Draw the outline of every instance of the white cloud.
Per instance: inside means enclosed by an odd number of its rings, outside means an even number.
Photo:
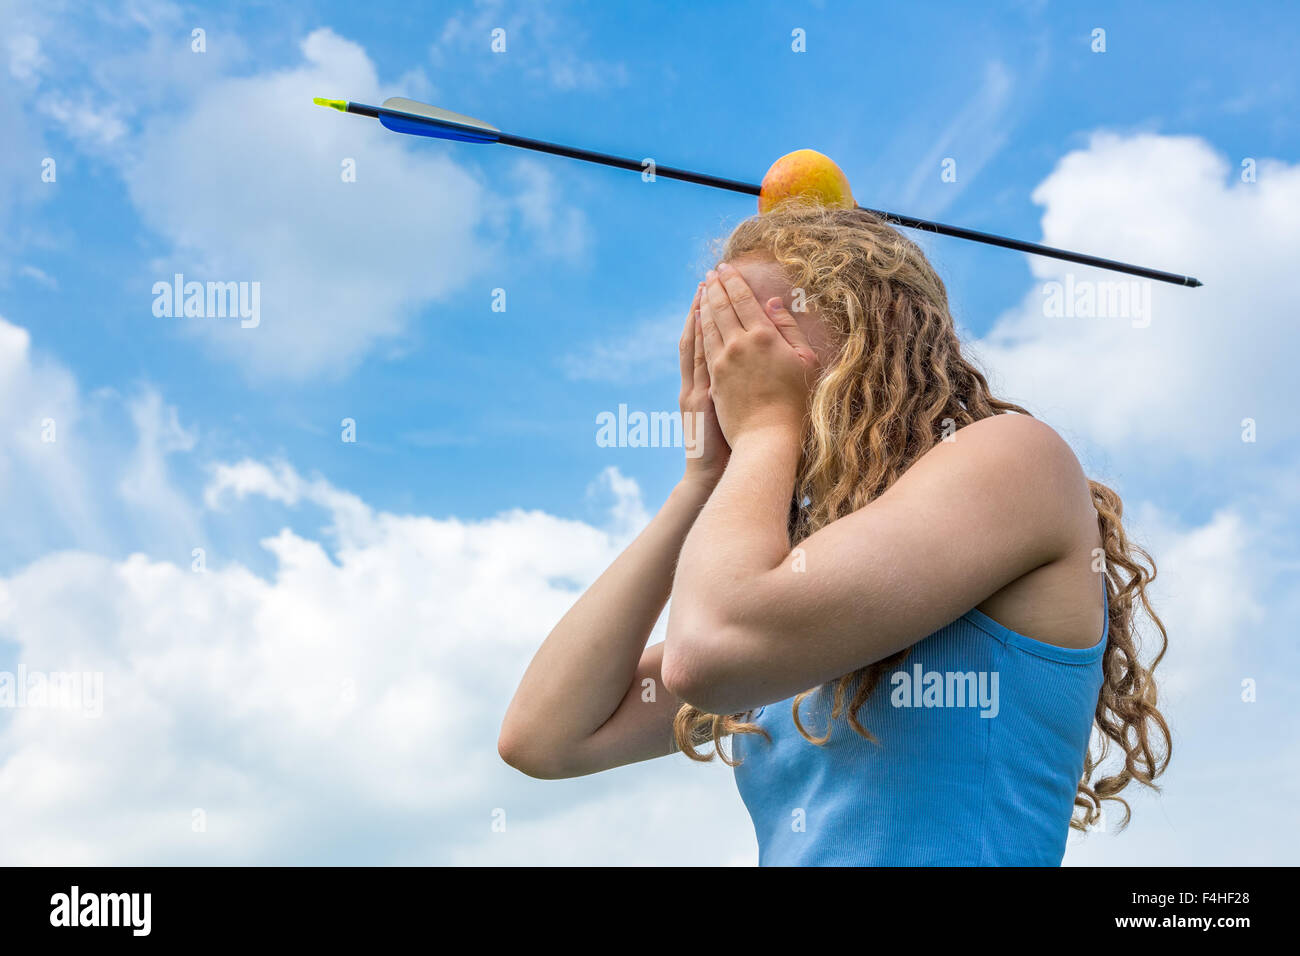
[[[16,79],[24,84],[33,82],[46,64],[46,59],[41,52],[39,37],[28,33],[15,33],[9,37],[7,45],[9,73]]]
[[[548,629],[648,520],[636,483],[609,468],[589,491],[608,508],[604,527],[518,509],[478,523],[376,512],[358,497],[287,465],[246,460],[212,467],[199,504],[181,490],[168,462],[193,457],[198,435],[150,388],[124,400],[109,393],[91,406],[67,371],[33,353],[27,331],[0,319],[0,495],[17,503],[2,527],[7,546],[42,555],[0,578],[0,672],[101,673],[102,716],[33,707],[0,710],[0,814],[11,824],[0,856],[9,863],[570,861],[707,862],[743,857],[752,838],[727,774],[671,759],[583,781],[552,785],[530,780],[502,765],[495,751],[496,730],[520,674]],[[276,520],[292,512],[323,512],[328,524],[319,537],[280,528],[262,536],[272,572],[258,576],[211,544],[200,572],[190,565],[190,544],[208,541],[255,498],[271,504]],[[123,523],[145,526],[146,551],[122,557]],[[716,842],[702,846],[691,834],[708,820],[717,827]],[[510,816],[506,834],[491,830],[497,807]],[[56,442],[40,441],[45,417],[57,423]],[[701,802],[713,809],[682,820],[682,807]],[[122,430],[102,427],[112,409],[124,420]],[[651,784],[661,793],[648,811],[641,803]],[[191,829],[196,809],[206,816],[205,832]],[[57,515],[70,526],[62,536],[50,528]]]
[[[18,274],[23,276],[47,288],[54,290],[58,290],[58,283],[56,279],[37,267],[25,264],[18,268]]]
[[[23,505],[9,509],[0,525],[0,551],[6,563],[29,560],[52,549],[74,547],[111,552],[119,547],[142,546],[160,550],[180,549],[186,555],[199,539],[198,509],[174,489],[170,460],[193,447],[197,434],[181,425],[176,409],[166,404],[155,390],[146,386],[125,397],[109,391],[83,397],[73,376],[57,363],[34,353],[28,331],[0,317],[0,498]]]
[[[568,581],[589,582],[613,559],[644,516],[633,485],[613,471],[602,479],[616,500],[612,531],[535,512],[514,511],[477,523],[377,513],[323,481],[303,479],[291,469],[246,462],[216,470],[206,499],[215,505],[261,494],[289,505],[315,503],[330,513],[333,546],[283,530],[262,541],[277,563],[270,581],[210,555],[206,574],[136,554],[120,562],[77,551],[53,555],[0,582],[0,634],[32,669],[103,671],[105,694],[101,719],[38,709],[17,710],[0,728],[0,813],[16,825],[3,851],[7,862],[75,862],[356,860],[356,834],[389,832],[371,851],[389,861],[580,861],[598,855],[627,862],[670,862],[677,850],[705,863],[743,854],[748,830],[743,816],[724,820],[731,781],[693,766],[654,767],[655,779],[667,789],[644,816],[643,790],[628,783],[650,769],[548,788],[506,769],[495,755],[495,734],[513,687],[541,637],[573,600]],[[690,825],[681,811],[712,793],[720,832],[714,850],[690,849]],[[504,807],[516,825],[503,836],[491,832],[492,811]],[[207,832],[191,832],[191,811],[207,813]],[[607,808],[594,825],[581,808]]]
[[[194,449],[198,434],[181,426],[176,408],[165,405],[158,392],[147,390],[126,403],[138,440],[123,470],[117,489],[120,499],[137,513],[158,524],[158,535],[178,536],[183,545],[201,540],[198,524],[197,509],[173,486],[168,461],[169,456]]]
[[[1300,257],[1300,225],[1283,211],[1300,207],[1300,166],[1261,160],[1257,183],[1241,183],[1236,167],[1198,138],[1143,135],[1124,137],[1098,132],[1086,148],[1066,155],[1033,195],[1043,206],[1043,242],[1197,276],[1206,286],[1194,289],[1151,282],[1150,326],[1141,318],[1049,318],[1044,315],[1044,285],[1036,287],[974,347],[1003,394],[1048,419],[1116,451],[1180,455],[1202,460],[1244,456],[1284,444],[1298,435],[1295,417],[1289,413],[1292,358],[1300,342],[1286,276]],[[1033,274],[1044,282],[1073,274],[1076,280],[1126,281],[1127,277],[1031,256]],[[1243,445],[1241,435],[1243,418],[1256,419],[1260,445]]]
[[[79,101],[53,94],[41,98],[38,103],[41,110],[62,127],[75,139],[83,140],[97,147],[111,146],[126,134],[127,127],[120,117],[117,104],[104,105],[93,102],[85,94]]]
[[[7,509],[5,521],[0,522],[0,550],[21,555],[32,541],[48,545],[68,534],[78,534],[78,540],[103,541],[98,510],[93,506],[89,462],[79,441],[84,414],[76,381],[65,369],[32,355],[30,333],[0,317],[0,499],[11,502],[25,502],[26,506]]]
[[[551,169],[532,159],[522,159],[516,162],[512,175],[520,190],[516,204],[522,226],[538,237],[547,237],[547,254],[571,263],[579,262],[590,241],[585,217],[580,210],[564,205]]]
[[[1237,511],[1222,510],[1201,527],[1184,527],[1170,515],[1148,505],[1127,518],[1126,528],[1139,534],[1157,561],[1157,579],[1151,589],[1153,602],[1170,635],[1170,651],[1159,671],[1162,694],[1179,706],[1186,706],[1187,698],[1222,676],[1266,617],[1261,598],[1270,559],[1253,527]],[[1149,647],[1158,647],[1159,635],[1151,627]]]
[[[0,150],[0,281],[7,280],[14,259],[30,255],[44,229],[32,226],[31,217],[21,221],[14,213],[31,207],[55,194],[57,185],[41,181],[45,161],[51,154],[25,104],[30,92],[26,85],[11,81],[4,72],[0,70],[0,129],[3,133],[3,146]],[[7,12],[0,6],[0,19]]]
[[[190,279],[261,282],[261,323],[254,329],[218,319],[161,320],[206,337],[262,375],[295,377],[346,371],[378,341],[400,335],[421,305],[448,295],[487,260],[490,248],[476,234],[476,226],[493,200],[473,176],[436,150],[414,151],[374,122],[313,107],[312,96],[341,94],[364,102],[384,99],[374,68],[360,47],[320,29],[302,43],[304,66],[271,74],[216,83],[181,117],[159,117],[147,123],[127,173],[131,195],[147,224],[172,240],[176,254],[157,264],[158,280],[169,281],[174,270]],[[342,181],[344,160],[355,161],[357,182]],[[141,321],[149,321],[147,289],[141,289]]]
[[[685,317],[684,312],[681,317],[653,319],[641,323],[622,336],[586,345],[565,357],[563,363],[566,376],[572,380],[629,384],[678,373],[679,367],[676,343],[680,337]]]
[[[1004,145],[1011,128],[1005,118],[1017,80],[1002,62],[995,60],[986,64],[980,84],[958,113],[938,132],[927,137],[933,144],[916,168],[903,190],[900,207],[917,210],[924,198],[927,215],[936,215],[950,204]],[[947,159],[956,160],[956,179],[951,182],[941,181],[942,163]],[[1032,77],[1020,77],[1021,83],[1032,82]]]
[[[374,121],[313,107],[313,96],[342,96],[374,104],[393,94],[428,93],[430,83],[418,68],[400,78],[409,88],[387,87],[362,47],[322,27],[302,40],[300,64],[249,76],[230,75],[244,55],[238,37],[210,34],[210,53],[193,54],[158,25],[164,21],[174,27],[179,11],[163,5],[137,12],[149,32],[143,42],[131,35],[129,54],[107,56],[80,86],[42,87],[35,99],[44,122],[58,125],[82,150],[119,167],[143,223],[164,238],[171,251],[156,259],[140,282],[139,319],[163,333],[198,337],[260,379],[343,375],[375,350],[400,341],[420,311],[455,295],[484,273],[501,267],[518,243],[533,258],[578,262],[588,243],[584,215],[561,196],[547,171],[529,159],[515,164],[512,181],[493,190],[468,165],[470,150],[391,134]],[[171,282],[177,272],[190,281],[259,282],[260,322],[255,329],[221,318],[154,318],[152,283]],[[355,164],[355,182],[343,181],[344,163]],[[145,73],[153,79],[150,90],[136,89]]]

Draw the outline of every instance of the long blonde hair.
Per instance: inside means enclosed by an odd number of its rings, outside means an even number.
[[[948,432],[996,414],[1029,412],[991,395],[985,376],[963,356],[942,282],[919,248],[878,217],[866,212],[790,202],[741,223],[724,242],[721,259],[774,259],[793,288],[802,290],[808,308],[817,310],[838,343],[838,355],[822,372],[811,397],[809,427],[797,474],[790,521],[791,545],[875,500]],[[1104,679],[1094,717],[1096,751],[1090,744],[1070,826],[1083,830],[1098,820],[1102,800],[1115,800],[1124,806],[1123,826],[1129,820],[1130,808],[1119,794],[1132,779],[1150,787],[1169,762],[1171,742],[1168,726],[1158,709],[1154,670],[1166,651],[1167,633],[1148,601],[1146,588],[1157,572],[1149,554],[1127,539],[1121,522],[1122,500],[1107,486],[1089,480],[1105,557],[1105,585],[1109,601],[1109,636],[1102,663]],[[677,746],[692,760],[734,762],[721,747],[728,734],[765,733],[744,714],[714,715],[685,704],[674,718]],[[882,677],[903,662],[907,649],[839,678],[833,685],[832,721],[844,715],[856,733],[876,741],[857,714]],[[1138,602],[1158,629],[1162,645],[1149,667],[1141,662],[1133,616]],[[1123,766],[1110,775],[1091,780],[1114,743],[1124,754]],[[801,736],[821,746],[830,736],[814,737],[800,721],[799,705],[815,688],[794,697],[792,718]],[[697,748],[710,742],[713,748],[701,754]]]

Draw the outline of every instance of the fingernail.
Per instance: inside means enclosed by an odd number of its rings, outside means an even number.
[[[731,268],[729,264],[725,262],[718,263],[717,270],[720,271],[726,271]]]
[[[717,277],[717,273],[713,270],[709,270],[706,274],[706,281],[712,281]]]

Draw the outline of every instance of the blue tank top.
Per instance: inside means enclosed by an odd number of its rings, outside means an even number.
[[[875,744],[859,735],[842,716],[834,722],[829,742],[820,747],[802,738],[792,720],[792,698],[758,709],[750,719],[770,735],[742,734],[732,737],[736,784],[756,828],[760,865],[900,866],[947,865],[1060,865],[1102,681],[1101,661],[1108,635],[1108,623],[1098,644],[1085,650],[1053,646],[1018,634],[973,610],[914,645],[902,664],[884,675],[859,712],[859,720],[879,741]],[[800,719],[811,734],[823,737],[828,726],[832,685],[827,685],[801,702]]]

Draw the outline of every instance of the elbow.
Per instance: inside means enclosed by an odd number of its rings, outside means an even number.
[[[731,713],[728,690],[736,676],[735,668],[729,666],[725,649],[734,634],[722,627],[698,628],[688,627],[673,629],[671,624],[661,664],[661,675],[664,688],[678,699],[707,713],[720,714]]]
[[[670,612],[660,669],[662,684],[667,691],[679,700],[697,706],[695,695],[703,683],[702,679],[707,666],[707,649],[705,639],[711,630],[701,626],[698,616],[684,613],[678,607],[672,607]]]
[[[682,654],[670,647],[665,650],[661,664],[661,677],[664,688],[677,699],[683,702],[689,702],[696,685],[696,675],[694,670],[688,666]]]
[[[782,642],[768,624],[770,603],[761,584],[740,586],[734,582],[726,588],[714,588],[673,595],[661,665],[662,686],[681,701],[709,714],[722,715],[741,713],[753,706],[756,691],[762,697],[762,684]]]
[[[527,736],[507,727],[503,727],[498,737],[497,746],[498,755],[507,765],[532,778],[548,780],[561,779],[577,775],[569,770],[559,755],[552,750],[529,740]]]

